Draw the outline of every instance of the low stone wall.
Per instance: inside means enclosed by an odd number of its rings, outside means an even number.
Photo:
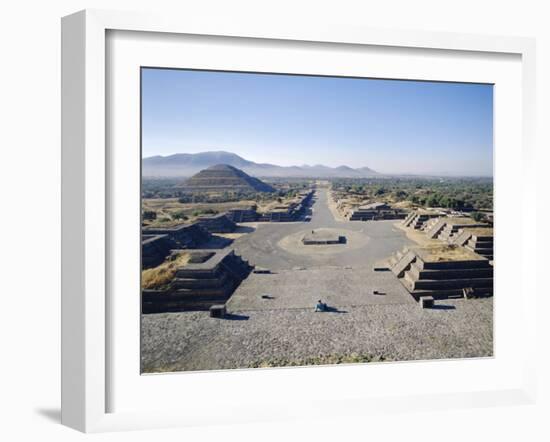
[[[300,220],[309,206],[310,206],[314,191],[312,190],[301,195],[299,200],[290,203],[286,207],[263,213],[258,216],[258,221],[265,222],[291,222]]]
[[[175,227],[157,228],[148,227],[143,229],[143,235],[167,235],[173,243],[175,248],[185,249],[190,248],[197,248],[202,244],[209,241],[213,238],[208,231],[203,228],[197,223],[185,224]]]
[[[407,213],[403,211],[397,210],[362,210],[360,209],[352,211],[349,217],[349,221],[358,221],[381,220],[404,219],[407,217]]]
[[[236,224],[224,213],[219,215],[207,216],[199,217],[197,221],[199,225],[210,233],[229,233],[233,232],[236,228]]]
[[[225,214],[229,220],[235,223],[250,222],[255,222],[258,218],[258,214],[255,209],[231,209]]]
[[[143,235],[142,240],[142,268],[147,268],[154,267],[162,263],[169,254],[174,245],[167,234],[162,235]]]
[[[323,245],[338,244],[342,244],[346,243],[346,237],[338,234],[328,233],[323,232],[319,233],[312,231],[311,233],[305,234],[301,241],[305,245]]]

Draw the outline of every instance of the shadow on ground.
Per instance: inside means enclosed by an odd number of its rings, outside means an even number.
[[[61,423],[61,410],[58,408],[38,408],[40,409],[35,409],[36,414],[37,414],[50,421],[56,423]]]
[[[240,321],[249,319],[249,316],[245,315],[236,314],[230,313],[226,313],[226,316],[225,314],[224,319],[231,320]]]
[[[255,231],[256,230],[254,227],[250,226],[238,226],[233,233],[251,233]]]
[[[456,307],[452,305],[448,305],[436,304],[432,306],[431,309],[436,310],[452,310],[456,309]]]
[[[341,313],[349,313],[345,310],[341,310],[336,307],[327,306],[324,311],[324,312]]]

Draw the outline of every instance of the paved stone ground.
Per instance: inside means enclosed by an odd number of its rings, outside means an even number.
[[[320,363],[342,356],[359,355],[361,360],[403,360],[492,356],[493,347],[492,326],[492,299],[439,301],[436,309],[422,310],[390,272],[374,272],[373,267],[406,245],[415,244],[391,221],[350,222],[335,218],[328,206],[327,190],[319,190],[317,194],[310,222],[286,223],[259,223],[241,227],[251,233],[236,238],[232,245],[237,253],[254,264],[271,270],[273,274],[253,274],[241,284],[229,302],[230,317],[222,320],[210,318],[206,312],[151,314],[142,316],[142,368],[144,372],[221,369]],[[304,230],[325,229],[344,232],[349,241],[344,245],[304,246],[295,241]],[[319,298],[335,308],[333,312],[315,313],[312,308]],[[386,295],[373,295],[371,290],[378,290]],[[273,299],[262,299],[261,294],[269,294]],[[309,253],[302,253],[306,246]]]
[[[237,253],[255,265],[275,271],[289,269],[296,267],[345,266],[356,266],[359,262],[362,266],[370,267],[408,245],[416,244],[407,238],[405,232],[395,226],[396,220],[378,221],[337,221],[328,207],[328,193],[324,188],[317,191],[310,222],[280,223],[254,223],[255,230],[251,233],[236,239],[232,245]],[[314,246],[301,246],[297,244],[301,234],[316,229],[329,229],[333,231],[342,231],[349,241],[344,245]],[[304,247],[308,247],[307,253],[302,252]],[[346,253],[339,253],[344,249]]]
[[[305,255],[313,259],[321,259],[325,256],[331,254],[349,253],[352,250],[368,247],[369,238],[364,232],[358,232],[341,228],[319,228],[314,230],[319,236],[326,235],[332,235],[333,237],[344,236],[346,242],[335,244],[303,244],[302,240],[305,235],[311,235],[312,229],[302,230],[284,237],[277,243],[277,247],[289,253],[294,254]]]
[[[142,319],[142,368],[145,372],[222,369],[285,365],[305,365],[328,359],[333,355],[365,355],[369,358],[387,360],[413,360],[481,357],[492,356],[493,340],[492,330],[493,304],[492,298],[483,299],[439,301],[435,309],[422,309],[416,304],[382,304],[339,309],[341,312],[316,313],[311,309],[289,309],[234,312],[230,319],[211,319],[206,312],[171,313],[144,315]]]
[[[375,304],[417,304],[403,286],[391,272],[374,272],[368,268],[324,268],[300,270],[283,270],[273,274],[251,274],[237,289],[227,304],[229,311],[262,310],[268,310],[298,308],[313,308],[320,298],[331,307],[341,308]],[[268,295],[269,299],[264,299],[261,295]],[[381,294],[373,294],[374,289]]]

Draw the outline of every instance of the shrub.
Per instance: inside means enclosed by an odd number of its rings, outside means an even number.
[[[183,211],[177,211],[179,212],[175,212],[171,215],[173,219],[178,220],[187,220],[188,218]]]
[[[471,215],[471,216],[474,220],[478,222],[486,220],[485,219],[485,215],[481,212],[473,212]]]
[[[155,211],[147,211],[147,210],[143,212],[143,220],[155,220],[157,217],[157,215]]]

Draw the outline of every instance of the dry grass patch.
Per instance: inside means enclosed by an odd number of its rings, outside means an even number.
[[[466,230],[469,232],[473,235],[478,236],[493,236],[493,228],[491,227],[487,227],[469,228],[467,227],[462,230]]]
[[[142,271],[142,289],[163,289],[172,281],[175,276],[177,269],[184,266],[189,262],[190,256],[189,252],[180,252],[169,257],[161,264],[155,268],[147,269]]]
[[[460,261],[477,260],[482,260],[486,259],[462,247],[455,245],[435,245],[433,246],[424,246],[420,248],[417,248],[418,253],[422,259],[426,262]]]

